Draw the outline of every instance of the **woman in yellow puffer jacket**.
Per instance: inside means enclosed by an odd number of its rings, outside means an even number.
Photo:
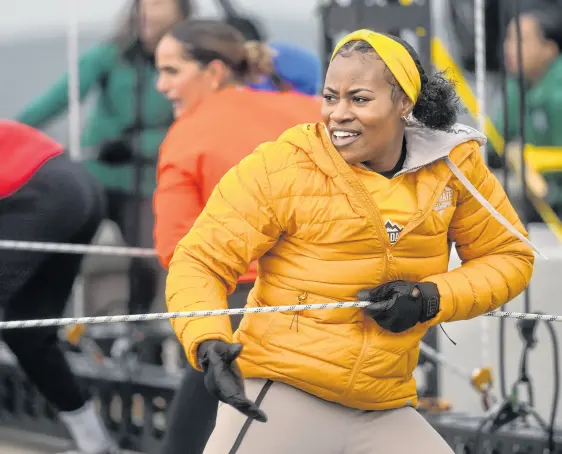
[[[246,314],[234,336],[227,316],[174,319],[173,326],[192,365],[205,373],[206,388],[226,404],[219,407],[216,427],[204,454],[272,454],[453,453],[415,408],[417,397],[413,372],[418,361],[420,340],[429,327],[443,322],[469,319],[499,307],[523,291],[531,278],[534,258],[526,233],[498,181],[485,167],[479,148],[486,139],[472,128],[455,123],[459,104],[452,86],[440,74],[428,79],[414,50],[401,39],[360,29],[342,39],[334,51],[324,84],[323,123],[299,125],[285,132],[277,141],[263,144],[222,178],[191,231],[179,242],[169,267],[167,298],[169,311],[226,309],[226,298],[253,260],[259,259],[258,277],[248,299],[248,307],[348,301],[366,298],[373,303],[365,309],[312,310],[295,313]],[[450,244],[454,243],[464,265],[448,272]]]

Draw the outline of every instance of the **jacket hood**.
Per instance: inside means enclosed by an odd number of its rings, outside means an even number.
[[[407,154],[403,170],[398,174],[410,172],[430,164],[440,159],[447,158],[453,149],[462,144],[471,141],[475,141],[481,146],[485,145],[487,141],[486,136],[477,130],[469,126],[463,124],[457,123],[448,131],[432,130],[423,126],[416,122],[410,121],[405,129],[405,134]]]

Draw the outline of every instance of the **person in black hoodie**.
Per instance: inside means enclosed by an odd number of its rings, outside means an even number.
[[[70,160],[63,152],[62,146],[44,134],[28,126],[13,121],[0,121],[0,236],[1,240],[87,244],[91,242],[104,216],[104,202],[102,188],[83,166]],[[26,376],[55,408],[75,443],[79,454],[113,454],[118,452],[117,445],[108,433],[92,402],[79,384],[59,346],[56,327],[9,329],[1,332],[4,341],[13,352]],[[83,255],[23,250],[0,249],[0,305],[6,321],[53,318],[62,316],[76,277],[80,270]]]

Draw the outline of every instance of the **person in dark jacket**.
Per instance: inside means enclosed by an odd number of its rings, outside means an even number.
[[[155,169],[159,146],[173,120],[172,108],[167,100],[155,88],[156,72],[153,53],[160,38],[173,24],[190,15],[192,11],[191,0],[135,0],[132,4],[128,16],[113,39],[96,45],[81,56],[79,64],[79,84],[81,99],[97,88],[99,95],[82,133],[81,142],[82,149],[93,151],[94,157],[86,160],[85,165],[105,188],[108,202],[108,217],[118,225],[126,242],[133,246],[152,247],[152,219],[151,199],[155,184]],[[68,109],[68,78],[66,74],[44,94],[23,109],[15,119],[20,122],[36,128],[41,128]],[[129,308],[131,312],[143,312],[148,310],[156,295],[158,265],[140,257],[131,261]],[[140,200],[135,195],[137,183],[140,187]],[[140,173],[136,173],[137,166],[141,166]]]
[[[104,202],[102,188],[83,166],[68,159],[59,144],[39,131],[25,125],[10,121],[0,121],[0,240],[87,244],[91,242],[103,218]],[[93,404],[76,379],[58,343],[56,327],[3,330],[3,339],[14,354],[27,377],[58,411],[60,418],[68,430],[80,454],[112,454],[117,452],[117,446],[107,432]],[[83,255],[20,250],[0,249],[0,305],[6,321],[61,317],[80,268]]]

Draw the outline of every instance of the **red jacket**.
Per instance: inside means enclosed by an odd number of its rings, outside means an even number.
[[[51,138],[35,129],[20,123],[6,120],[0,120],[0,198],[4,198],[19,190],[47,160],[63,153],[63,147]]]
[[[167,268],[179,240],[187,234],[202,211],[213,190],[225,173],[262,143],[275,140],[287,129],[302,123],[319,121],[321,105],[319,98],[292,92],[284,93],[252,90],[247,88],[232,87],[213,93],[200,104],[180,118],[173,124],[161,146],[157,171],[157,186],[154,196],[155,227],[154,231],[155,247],[162,264]],[[256,266],[252,264],[248,273],[240,278],[240,282],[253,282],[256,276]]]

